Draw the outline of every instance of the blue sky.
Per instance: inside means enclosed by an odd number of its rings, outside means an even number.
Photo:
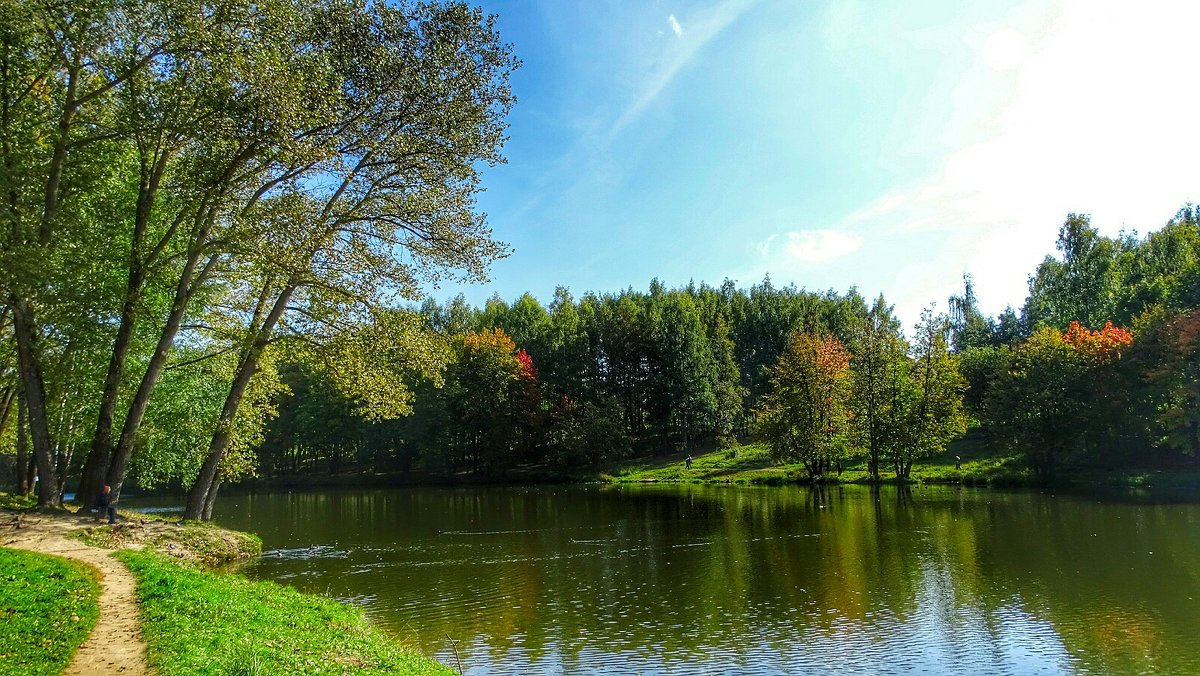
[[[1103,232],[1156,229],[1186,201],[1200,199],[1194,42],[1200,12],[1192,2],[1033,2],[803,2],[798,0],[482,2],[524,63],[511,82],[519,100],[510,118],[508,164],[485,171],[480,203],[497,237],[511,244],[513,255],[495,265],[488,284],[434,290],[439,300],[461,291],[475,304],[496,293],[510,301],[526,291],[546,302],[559,284],[576,293],[646,287],[655,276],[670,286],[729,278],[746,287],[769,274],[774,282],[818,290],[857,287],[868,297],[883,291],[907,325],[915,321],[922,307],[960,289],[962,273],[972,272],[985,311],[1023,303],[1027,276],[1052,248],[1058,226],[1069,211],[1090,213]]]

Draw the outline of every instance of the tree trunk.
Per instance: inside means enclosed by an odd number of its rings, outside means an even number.
[[[218,472],[205,498],[202,516],[202,520],[207,521],[211,521],[213,508],[218,492],[223,480],[222,472]]]
[[[0,430],[3,430],[17,401],[18,388],[14,386],[6,388],[2,397],[0,397]],[[2,318],[0,320],[0,327],[3,323]]]
[[[18,413],[16,435],[16,442],[17,456],[16,463],[17,485],[17,493],[22,496],[27,495],[31,492],[33,483],[31,477],[27,476],[31,458],[29,453],[28,430],[26,408],[23,398],[18,403]]]
[[[173,234],[174,224],[144,259],[142,251],[161,180],[171,153],[163,152],[147,167],[144,154],[142,158],[142,177],[136,206],[134,231],[128,258],[128,277],[118,330],[115,337],[101,398],[98,418],[89,453],[86,459],[76,500],[85,505],[93,504],[100,493],[114,453],[113,434],[113,419],[118,402],[121,381],[146,280],[146,268],[153,264]],[[189,279],[192,269],[185,267],[183,279]],[[198,251],[193,240],[193,248],[188,252]],[[201,227],[201,237],[208,231]],[[177,223],[183,222],[182,212]]]
[[[14,325],[18,356],[18,368],[25,397],[27,418],[38,475],[38,507],[60,506],[62,495],[56,491],[58,483],[54,468],[54,446],[50,433],[45,398],[45,387],[41,365],[37,357],[31,310],[26,302],[15,297],[9,302],[13,309]]]
[[[128,461],[132,454],[137,433],[144,418],[151,397],[166,363],[190,301],[195,292],[203,283],[216,258],[211,256],[198,274],[195,270],[201,254],[198,245],[189,254],[179,281],[170,313],[160,335],[159,340],[127,413],[121,433],[106,473],[107,482],[111,487],[113,501],[118,499],[123,482]]]
[[[138,272],[131,272],[125,300],[122,308],[121,321],[116,335],[101,397],[98,419],[90,449],[83,468],[79,487],[76,493],[76,503],[86,505],[93,504],[101,491],[113,452],[112,428],[125,361],[131,344],[137,303],[143,276]]]
[[[290,283],[281,292],[271,310],[256,331],[251,328],[254,338],[239,363],[237,372],[226,399],[205,459],[196,481],[189,492],[184,514],[184,520],[194,520],[202,518],[206,499],[215,481],[221,461],[229,447],[233,423],[246,389],[257,368],[258,361],[270,340],[276,325],[284,313],[296,286]]]

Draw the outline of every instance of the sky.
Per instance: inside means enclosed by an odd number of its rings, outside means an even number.
[[[510,301],[527,292],[547,303],[558,285],[575,294],[646,288],[655,277],[670,287],[729,279],[746,288],[769,275],[773,284],[843,292],[855,285],[869,299],[882,292],[909,327],[925,307],[961,290],[963,273],[971,273],[982,309],[990,314],[1024,303],[1029,275],[1053,249],[1058,227],[1070,212],[1088,213],[1103,234],[1159,229],[1185,202],[1200,200],[1200,89],[1196,81],[1195,27],[1200,25],[1200,2],[925,0],[920,2],[761,0],[482,0],[524,65],[511,78],[517,102],[509,118],[507,164],[483,170],[480,203],[497,238],[511,245],[512,255],[492,266],[489,283],[432,289],[439,301],[461,292],[475,305],[496,294]]]

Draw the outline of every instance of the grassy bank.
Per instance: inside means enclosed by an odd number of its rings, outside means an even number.
[[[69,663],[79,645],[87,638],[98,618],[99,585],[91,569],[85,565],[57,557],[19,550],[0,548],[0,674],[60,674]]]
[[[802,464],[780,464],[773,461],[766,446],[761,444],[748,444],[731,449],[720,450],[694,456],[691,469],[687,468],[684,459],[677,455],[646,460],[619,467],[601,478],[614,483],[717,483],[779,485],[790,483],[810,483]],[[1020,485],[1032,482],[1033,477],[1012,458],[995,456],[978,440],[968,438],[951,445],[945,453],[914,464],[909,481],[925,483],[959,483],[969,485]],[[865,460],[846,464],[840,475],[835,473],[824,480],[829,483],[868,483],[870,478]],[[882,471],[881,478],[886,482],[896,482],[895,472]],[[955,455],[962,457],[961,468],[956,468]]]
[[[449,674],[453,671],[415,652],[398,646],[367,622],[359,609],[332,600],[303,594],[272,582],[252,582],[239,575],[210,573],[178,563],[159,553],[125,550],[117,555],[138,577],[144,634],[149,646],[149,663],[164,676],[179,674],[327,674],[366,673]]]
[[[258,556],[262,550],[261,538],[253,534],[225,529],[209,523],[170,521],[132,512],[122,515],[122,519],[116,526],[101,525],[80,530],[76,536],[89,545],[110,549],[140,548],[155,551],[175,559],[191,562],[209,568]]]

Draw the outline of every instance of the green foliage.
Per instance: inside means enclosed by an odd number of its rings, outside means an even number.
[[[1005,448],[1022,455],[1041,478],[1050,480],[1061,469],[1077,462],[1086,450],[1087,439],[1084,433],[1090,424],[1098,422],[1104,411],[1097,411],[1082,394],[1092,389],[1095,383],[1103,383],[1107,364],[1096,362],[1064,340],[1062,334],[1046,326],[1034,333],[1028,340],[1002,352],[997,362],[997,371],[984,401],[984,419],[993,438]]]
[[[1134,381],[1138,386],[1129,388],[1137,399],[1134,405],[1147,435],[1155,446],[1169,449],[1195,457],[1200,453],[1200,308],[1174,313],[1157,306],[1140,317],[1135,327],[1137,339],[1125,365],[1124,382]]]
[[[868,470],[874,479],[878,481],[882,460],[892,446],[899,443],[905,427],[905,409],[912,387],[911,368],[907,355],[908,346],[901,335],[900,324],[881,295],[875,302],[853,336],[855,351],[852,363],[852,405],[855,412],[852,431],[856,445],[866,450],[868,458]]]
[[[604,463],[627,457],[631,447],[631,442],[622,420],[619,405],[613,400],[598,402],[585,401],[577,403],[565,398],[550,412],[546,427],[546,450],[548,459],[563,467],[599,466]]]
[[[1049,326],[1063,330],[1073,320],[1088,326],[1098,326],[1117,317],[1118,296],[1121,279],[1118,259],[1132,244],[1127,238],[1114,240],[1102,237],[1090,224],[1090,219],[1087,215],[1070,214],[1060,229],[1057,246],[1063,257],[1062,261],[1049,257],[1039,266],[1030,283],[1030,294],[1024,310],[1025,321],[1030,328]]]
[[[98,600],[100,589],[93,570],[84,564],[47,555],[0,547],[0,615],[4,618],[0,625],[0,673],[12,674],[45,675],[59,674],[66,668],[79,645],[88,637],[99,615]]]
[[[828,337],[820,338],[797,330],[790,337],[786,348],[771,373],[771,389],[758,408],[757,433],[767,444],[777,460],[801,462],[812,479],[826,474],[847,453],[850,417],[847,403],[851,386],[849,369],[850,355],[836,338]]]
[[[947,320],[926,309],[916,331],[910,387],[897,394],[898,406],[906,410],[898,418],[902,424],[894,431],[889,454],[898,477],[904,479],[909,477],[914,460],[942,453],[950,442],[962,437],[967,427],[967,419],[963,409],[962,395],[966,385],[956,357],[950,353],[947,338],[951,328]]]
[[[270,582],[253,582],[234,574],[213,574],[185,568],[158,554],[126,550],[116,554],[138,577],[138,594],[143,620],[143,631],[149,647],[148,661],[160,674],[227,674],[254,669],[264,673],[303,673],[310,674],[379,673],[437,674],[454,673],[442,665],[398,646],[369,624],[359,609],[325,598],[304,595],[291,588]]]

